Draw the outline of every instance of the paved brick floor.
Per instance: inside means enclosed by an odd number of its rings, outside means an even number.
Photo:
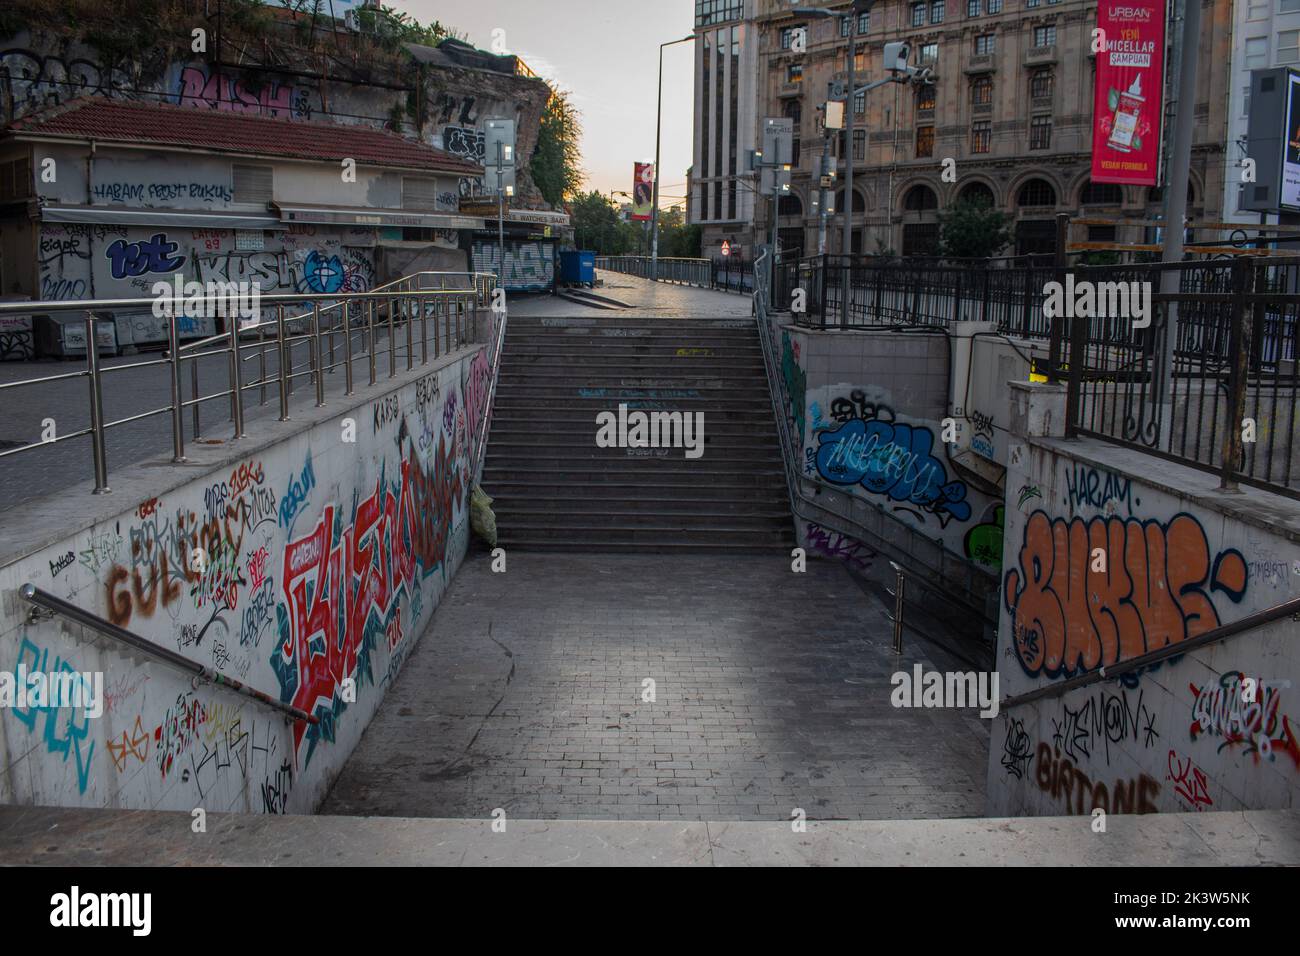
[[[881,607],[836,563],[811,563],[806,574],[793,574],[784,555],[735,558],[510,554],[507,573],[491,573],[489,557],[472,553],[321,810],[327,814],[483,818],[499,806],[515,817],[722,820],[785,819],[800,806],[812,820],[970,816],[983,814],[988,727],[970,711],[893,709],[889,675],[918,661],[938,667],[917,643],[897,662],[890,650],[890,626]],[[655,680],[656,701],[642,701],[643,680]]]

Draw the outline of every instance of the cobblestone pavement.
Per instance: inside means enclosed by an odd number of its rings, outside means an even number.
[[[890,650],[891,628],[882,609],[839,564],[812,561],[804,574],[791,573],[788,555],[698,558],[511,553],[505,573],[491,573],[487,554],[472,552],[320,811],[325,814],[485,818],[498,806],[514,817],[564,819],[786,820],[797,806],[812,820],[975,816],[984,813],[988,724],[971,710],[894,709],[889,675],[919,662],[942,669],[915,643],[897,660]],[[655,681],[655,702],[641,699],[647,678]]]

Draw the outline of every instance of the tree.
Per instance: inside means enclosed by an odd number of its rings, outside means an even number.
[[[596,191],[576,196],[569,202],[570,215],[575,235],[575,244],[581,249],[590,249],[601,255],[617,255],[626,252],[627,242],[616,208],[606,196]]]
[[[578,110],[570,102],[569,93],[550,85],[551,92],[540,119],[537,143],[529,165],[533,180],[545,200],[554,207],[577,195],[585,180],[581,165],[580,141],[582,132]]]
[[[996,255],[1011,242],[1008,217],[1003,213],[994,209],[986,200],[970,200],[962,199],[948,212],[940,215],[940,232],[939,253],[946,257],[988,257]]]

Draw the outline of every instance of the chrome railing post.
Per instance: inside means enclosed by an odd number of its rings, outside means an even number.
[[[440,345],[440,324],[443,302],[442,296],[439,296],[434,299],[433,331],[434,349],[434,355],[435,359],[440,356],[441,352]]]
[[[324,382],[322,364],[323,355],[319,317],[319,300],[313,300],[313,308],[312,323],[315,360],[316,407],[321,407],[325,405],[324,390]]]
[[[353,380],[353,369],[352,332],[349,312],[351,303],[347,302],[344,306],[344,313],[345,361],[345,395],[350,396],[354,393]]]
[[[413,317],[411,307],[411,298],[408,296],[402,298],[404,318],[405,319],[407,371],[412,370],[414,366],[413,345]]]
[[[230,366],[231,373],[230,382],[234,428],[233,440],[245,438],[244,427],[242,393],[242,375],[238,334],[238,316],[226,316],[230,326],[229,332],[230,344]]]
[[[167,315],[168,323],[168,335],[169,383],[171,395],[172,426],[173,436],[173,462],[181,462],[185,461],[183,431],[183,412],[181,394],[179,340],[175,315]]]
[[[376,382],[376,363],[374,326],[376,301],[372,298],[367,304],[367,343],[369,374],[369,385],[374,386]]]
[[[396,376],[395,329],[395,300],[389,297],[386,301],[388,312],[388,325],[389,343],[388,347],[389,367],[389,378]]]
[[[266,356],[265,329],[259,312],[258,320],[259,370],[259,406],[265,406],[267,400],[266,395]]]
[[[201,432],[201,422],[199,396],[199,379],[198,356],[193,354],[190,358],[192,397],[192,421],[193,439],[197,440]]]
[[[87,369],[89,378],[91,430],[94,477],[94,494],[105,494],[111,491],[107,481],[107,470],[102,399],[102,386],[99,365],[94,313],[89,311],[86,315]]]
[[[419,296],[417,301],[420,315],[422,357],[421,362],[422,365],[427,365],[428,361],[428,346],[427,323],[426,315],[427,299],[425,296]]]
[[[288,389],[292,382],[289,364],[289,346],[286,340],[286,333],[283,304],[277,306],[278,375],[279,385],[279,398],[280,412],[279,421],[289,421],[288,404]]]

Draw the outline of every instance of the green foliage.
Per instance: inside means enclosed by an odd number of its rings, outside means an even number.
[[[617,255],[629,252],[628,237],[618,217],[618,211],[606,195],[593,191],[575,196],[569,203],[570,214],[575,236],[575,244],[578,248],[593,250],[601,255]]]
[[[701,244],[701,228],[697,225],[687,225],[684,221],[682,206],[659,211],[659,256],[667,258],[696,258],[700,256]]]
[[[383,5],[377,7],[364,7],[357,10],[358,24],[363,32],[371,32],[381,37],[388,38],[398,43],[406,42],[428,46],[435,46],[443,40],[450,38],[465,38],[436,20],[426,24],[421,24],[407,13]]]
[[[530,171],[534,182],[545,200],[553,206],[557,206],[569,198],[576,196],[585,180],[581,165],[580,139],[582,131],[578,112],[570,101],[568,93],[551,86],[551,93],[540,120],[537,143],[530,164]]]
[[[946,257],[988,257],[997,255],[1011,242],[1011,236],[1008,217],[985,202],[961,200],[949,212],[939,215],[940,227],[939,254]]]

